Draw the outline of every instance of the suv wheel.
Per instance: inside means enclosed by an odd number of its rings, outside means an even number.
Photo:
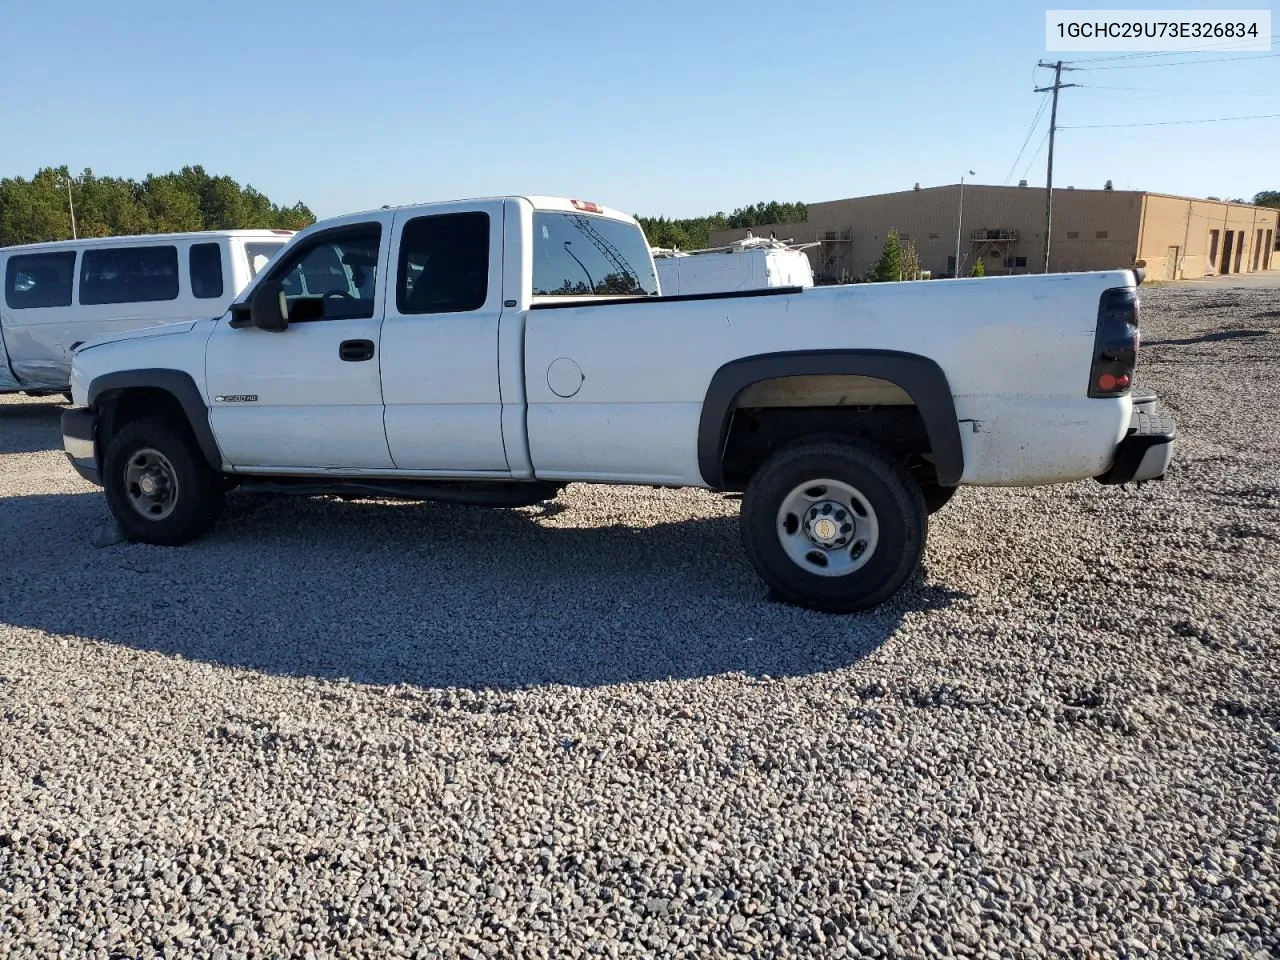
[[[776,453],[755,473],[743,500],[741,527],[745,550],[763,580],[784,600],[825,612],[849,612],[873,607],[893,595],[920,563],[927,530],[926,506],[919,487],[898,462],[875,450],[850,441],[801,442]]]
[[[164,418],[142,418],[128,423],[110,438],[103,460],[103,485],[112,515],[130,540],[159,545],[179,545],[195,539],[211,529],[221,510],[224,490],[218,474],[210,469],[185,429]]]

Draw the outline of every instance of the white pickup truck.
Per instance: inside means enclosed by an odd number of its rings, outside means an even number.
[[[78,473],[104,487],[111,511],[130,539],[171,546],[195,539],[212,527],[231,486],[305,494],[332,493],[517,506],[553,498],[568,481],[745,490],[740,519],[745,550],[764,581],[784,600],[827,611],[863,610],[890,597],[920,563],[930,513],[944,505],[957,485],[1038,485],[1094,478],[1108,484],[1159,478],[1169,462],[1175,426],[1149,394],[1135,399],[1131,389],[1138,339],[1138,279],[1132,271],[660,296],[649,246],[634,218],[594,203],[538,197],[512,197],[386,209],[324,221],[298,234],[221,317],[87,343],[74,351],[73,406],[63,417],[64,447]]]

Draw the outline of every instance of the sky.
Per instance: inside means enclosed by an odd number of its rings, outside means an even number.
[[[210,4],[69,0],[50,18],[30,6],[3,15],[3,69],[0,80],[0,176],[29,176],[45,165],[137,178],[194,164],[252,185],[280,204],[303,200],[321,217],[390,204],[523,193],[580,197],[644,215],[693,216],[762,201],[817,201],[957,182],[1044,184],[1048,109],[1030,130],[1052,72],[1035,68],[1045,51],[1045,7],[1031,4],[808,2],[502,2],[280,0]],[[1063,79],[1085,85],[1061,93],[1054,184],[1148,190],[1197,196],[1245,197],[1280,186],[1280,118],[1179,125],[1168,122],[1280,113],[1280,43],[1271,52],[1102,61]],[[1167,125],[1094,129],[1071,126],[1134,123]],[[1102,53],[1075,53],[1078,66]]]

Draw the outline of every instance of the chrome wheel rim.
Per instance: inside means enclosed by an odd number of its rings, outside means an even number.
[[[176,506],[179,490],[177,474],[169,460],[160,452],[152,448],[141,448],[132,454],[126,464],[124,474],[124,483],[126,496],[132,508],[146,520],[159,521],[169,517]]]
[[[780,545],[793,563],[811,574],[827,577],[846,576],[862,568],[874,554],[878,542],[879,528],[877,516],[869,501],[857,488],[838,480],[824,478],[808,481],[795,487],[782,501],[778,511],[776,528]]]

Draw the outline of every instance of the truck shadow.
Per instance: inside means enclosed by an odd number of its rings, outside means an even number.
[[[574,527],[574,508],[545,518],[539,509],[508,511],[438,505],[247,497],[230,499],[227,515],[212,536],[179,550],[126,544],[96,551],[91,534],[108,519],[100,494],[0,498],[0,525],[27,545],[0,574],[0,622],[273,674],[431,687],[516,688],[545,684],[591,686],[732,673],[777,677],[806,675],[851,665],[891,638],[908,612],[947,606],[965,596],[926,583],[920,575],[891,603],[860,616],[828,616],[771,601],[740,551],[736,514],[645,526]]]
[[[1243,329],[1232,329],[1230,330],[1221,330],[1187,338],[1144,341],[1142,345],[1146,347],[1169,346],[1180,346],[1219,342],[1228,340],[1258,337],[1267,335],[1269,331],[1265,330]]]
[[[38,452],[61,449],[62,441],[60,421],[65,405],[58,400],[49,399],[0,403],[0,455]]]

